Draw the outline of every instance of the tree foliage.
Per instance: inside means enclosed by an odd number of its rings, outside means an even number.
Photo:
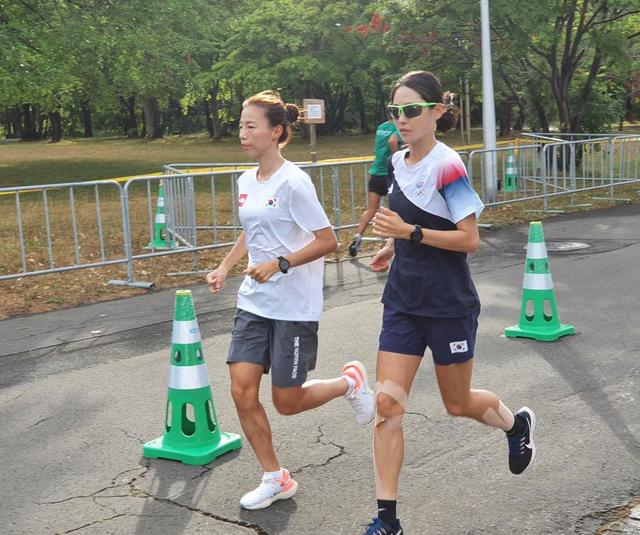
[[[470,81],[475,117],[481,108],[480,23],[478,0],[403,0],[162,0],[0,0],[0,109],[5,135],[25,139],[48,137],[57,141],[64,135],[92,135],[97,130],[151,138],[206,129],[215,141],[235,127],[243,98],[263,89],[279,89],[288,101],[300,102],[304,98],[322,98],[326,101],[327,122],[322,131],[329,133],[351,130],[367,132],[385,118],[385,105],[392,81],[407,70],[426,69],[437,73],[446,89],[458,90],[463,76]],[[522,3],[505,0],[491,1],[492,41],[497,112],[501,135],[525,127],[546,130],[555,126],[564,131],[598,130],[625,117],[630,120],[636,116],[640,91],[640,11],[635,0],[540,0],[522,9]]]

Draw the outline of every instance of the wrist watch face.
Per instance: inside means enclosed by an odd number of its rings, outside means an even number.
[[[284,258],[280,258],[279,261],[279,268],[282,273],[287,273],[288,269],[289,269],[290,265],[289,261]]]

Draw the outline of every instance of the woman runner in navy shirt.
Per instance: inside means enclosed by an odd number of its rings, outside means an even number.
[[[456,125],[458,112],[452,105],[452,94],[443,94],[439,80],[430,72],[416,71],[404,75],[392,88],[389,112],[408,148],[395,153],[389,161],[391,184],[388,196],[389,209],[381,208],[374,220],[374,233],[390,239],[371,261],[372,271],[387,271],[394,256],[382,298],[384,308],[377,360],[377,413],[374,434],[374,453],[378,515],[368,527],[364,535],[403,534],[396,512],[399,473],[403,462],[404,446],[402,423],[411,386],[427,347],[431,349],[438,384],[446,410],[451,415],[472,418],[484,424],[502,429],[507,433],[509,448],[509,468],[515,474],[522,473],[533,460],[535,453],[532,437],[535,425],[535,415],[525,406],[514,415],[493,392],[471,388],[474,348],[480,304],[466,259],[467,253],[475,252],[479,245],[477,220],[484,206],[469,183],[464,164],[457,153],[436,139],[435,130],[446,131]]]

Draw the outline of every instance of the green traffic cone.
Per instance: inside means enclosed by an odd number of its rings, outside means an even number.
[[[143,457],[170,459],[193,465],[204,465],[227,452],[239,449],[242,445],[240,435],[220,432],[202,350],[200,332],[194,311],[191,290],[177,290],[176,295],[175,312],[173,326],[168,395],[165,419],[165,431],[163,436],[144,444],[143,449]]]
[[[165,206],[164,184],[160,180],[158,199],[157,198],[156,212],[154,226],[154,233],[153,240],[149,242],[146,248],[151,249],[169,249],[175,247],[175,241],[169,238],[166,229]]]
[[[547,255],[541,222],[530,222],[529,241],[528,240],[521,309],[519,324],[505,329],[505,336],[510,337],[521,337],[530,338],[541,341],[552,341],[569,334],[575,334],[575,326],[560,324]],[[527,308],[530,301],[533,305],[533,313],[527,314]],[[546,303],[548,312],[544,311]]]
[[[505,168],[504,183],[504,191],[509,192],[515,192],[517,188],[517,170],[513,151],[510,151],[508,155]]]

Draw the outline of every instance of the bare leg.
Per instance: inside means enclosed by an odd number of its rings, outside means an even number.
[[[402,424],[407,400],[414,378],[422,359],[418,356],[410,356],[380,351],[377,357],[376,379],[378,388],[376,425],[374,431],[374,459],[376,471],[376,490],[377,498],[383,500],[397,500],[398,480],[404,457],[404,440]]]
[[[282,414],[287,415],[291,415],[306,411],[320,406],[335,398],[343,395],[347,392],[348,384],[346,380],[342,377],[326,380],[310,380],[299,386],[284,388],[272,386],[272,394],[275,407]]]
[[[263,371],[263,365],[239,362],[230,364],[231,388],[232,395],[244,434],[251,445],[264,472],[272,472],[280,469],[280,464],[273,447],[271,430],[267,415],[259,399],[259,389]]]
[[[451,415],[471,418],[487,425],[507,431],[513,427],[514,417],[512,413],[495,394],[488,390],[470,389],[473,366],[473,358],[462,364],[440,365],[435,365],[436,375],[442,398],[447,411]]]

